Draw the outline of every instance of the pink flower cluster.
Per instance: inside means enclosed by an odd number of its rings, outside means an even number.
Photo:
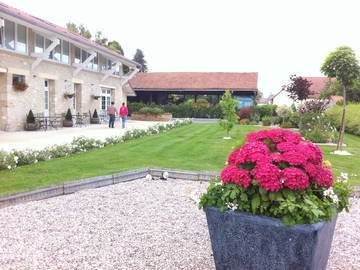
[[[251,183],[252,179],[266,190],[273,191],[278,191],[283,188],[295,189],[304,189],[308,188],[311,182],[319,186],[331,187],[333,180],[333,176],[331,171],[323,167],[322,162],[322,153],[319,147],[315,145],[310,141],[303,139],[300,134],[282,129],[273,129],[249,133],[246,137],[247,142],[239,149],[234,150],[228,157],[228,165],[221,171],[221,178],[224,183],[229,182],[238,184],[247,188]]]

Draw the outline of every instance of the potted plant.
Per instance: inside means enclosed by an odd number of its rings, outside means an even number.
[[[67,111],[67,112],[63,121],[63,127],[71,127],[73,126],[73,122],[72,115],[70,108]]]
[[[266,116],[262,117],[262,125],[265,126],[270,126],[272,121],[272,118],[269,116]]]
[[[298,269],[325,270],[330,250],[333,233],[335,226],[337,213],[344,209],[348,211],[349,201],[348,197],[352,191],[344,181],[333,182],[332,172],[328,168],[332,165],[327,161],[323,161],[322,153],[319,147],[302,138],[300,134],[281,129],[273,129],[249,133],[245,138],[245,142],[231,153],[228,158],[227,165],[221,172],[221,181],[213,180],[205,194],[201,196],[200,207],[205,209],[214,257],[216,269]]]
[[[29,86],[24,82],[17,81],[13,83],[13,88],[18,91],[25,91]]]
[[[36,130],[36,126],[35,119],[34,115],[31,109],[30,109],[29,113],[27,115],[26,119],[25,130],[29,131],[33,131]]]
[[[100,122],[100,120],[96,109],[95,108],[93,115],[90,119],[90,123],[93,124],[99,124]]]

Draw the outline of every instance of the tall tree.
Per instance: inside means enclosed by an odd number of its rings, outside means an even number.
[[[84,37],[88,39],[91,39],[92,36],[89,29],[82,24],[81,23],[78,27],[79,31],[79,34]]]
[[[107,46],[108,38],[104,37],[101,31],[97,31],[95,35],[95,39],[94,41],[100,45],[105,46]]]
[[[222,97],[220,102],[220,106],[223,114],[223,118],[219,119],[219,123],[222,128],[226,130],[227,134],[228,139],[229,137],[229,133],[232,128],[237,120],[238,117],[236,113],[236,106],[239,102],[237,100],[233,99],[230,90],[226,90],[225,94]]]
[[[142,51],[143,50],[137,49],[135,54],[133,60],[138,63],[141,64],[142,68],[141,66],[140,72],[146,72],[148,71],[147,64],[146,60],[144,59],[144,55]]]
[[[77,33],[84,37],[88,39],[91,39],[92,36],[90,32],[87,27],[86,28],[83,24],[77,25],[76,24],[72,22],[68,22],[66,25],[67,29],[75,33]]]
[[[114,40],[113,41],[109,41],[107,45],[107,47],[118,53],[122,55],[124,55],[124,52],[119,42]]]
[[[68,22],[66,25],[67,29],[75,33],[79,33],[79,30],[76,24],[72,22]]]
[[[336,81],[330,81],[328,85],[325,88],[320,94],[321,99],[322,98],[327,98],[327,99],[334,95],[338,96],[342,96],[343,92],[342,94],[343,89],[341,83],[335,80]],[[348,102],[351,102],[360,103],[360,78],[355,81],[353,85],[349,86],[346,90],[346,98]]]
[[[296,101],[300,101],[301,102],[307,99],[312,93],[310,90],[310,86],[313,84],[309,81],[299,76],[293,75],[291,75],[289,84],[284,86],[286,92],[287,91],[288,92],[288,96],[296,102]]]
[[[347,88],[353,85],[356,80],[360,77],[360,66],[358,61],[352,48],[345,46],[340,46],[330,53],[326,58],[322,66],[321,65],[321,70],[327,77],[332,78],[336,78],[341,85],[343,89],[343,102],[341,124],[340,132],[338,141],[337,146],[337,151],[342,149],[343,140],[345,132],[346,120],[345,122],[346,108],[346,96]]]

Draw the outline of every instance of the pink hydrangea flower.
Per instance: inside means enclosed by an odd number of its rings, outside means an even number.
[[[321,149],[310,141],[303,139],[300,134],[281,129],[273,129],[249,133],[246,137],[247,141],[240,149],[236,149],[229,155],[228,160],[229,166],[225,167],[221,174],[223,182],[230,182],[245,186],[251,185],[252,176],[265,190],[277,191],[285,187],[292,189],[305,189],[309,186],[309,182],[313,183],[319,186],[330,187],[333,181],[333,176],[331,171],[323,167],[322,162],[322,154]],[[255,169],[242,170],[237,167],[246,162],[252,163],[250,167],[243,167]],[[286,168],[281,171],[280,164],[285,161],[290,167]]]
[[[235,149],[235,150],[231,152],[229,156],[227,161],[228,163],[228,165],[235,165],[236,159],[238,156],[240,152],[240,149]]]
[[[244,159],[247,162],[255,162],[259,161],[262,162],[270,153],[270,151],[266,144],[262,142],[247,142],[242,146],[240,150],[240,154]]]
[[[307,162],[308,158],[304,153],[296,151],[290,151],[282,154],[281,155],[281,160],[284,161],[285,161],[291,165],[305,165]]]
[[[307,175],[301,170],[292,166],[281,171],[281,181],[284,182],[284,186],[285,186],[291,189],[305,189],[308,187],[309,183],[309,179]]]
[[[251,179],[249,173],[249,171],[240,169],[234,166],[230,165],[224,168],[221,173],[221,179],[223,183],[229,182],[231,183],[235,183],[241,186],[247,187],[250,185]]]
[[[269,163],[265,163],[256,166],[253,171],[253,175],[254,177],[265,190],[276,191],[277,191],[282,188],[282,184],[280,181],[280,169],[275,165]]]

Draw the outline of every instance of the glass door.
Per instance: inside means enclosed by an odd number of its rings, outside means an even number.
[[[102,112],[106,114],[107,106],[108,108],[111,104],[111,89],[106,88],[102,88],[101,101],[101,108]]]

